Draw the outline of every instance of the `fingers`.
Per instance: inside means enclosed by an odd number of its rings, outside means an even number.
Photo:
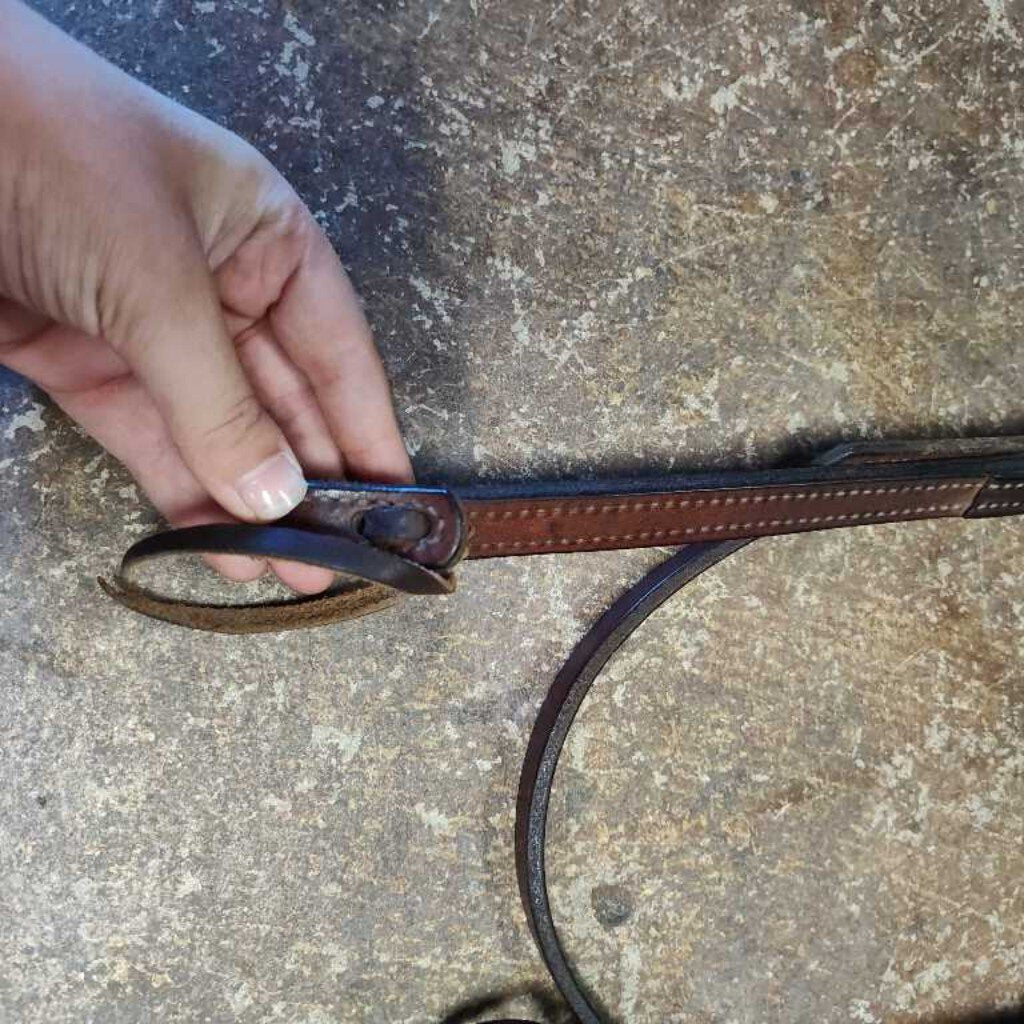
[[[269,332],[269,326],[264,319],[243,332],[235,341],[241,363],[261,402],[279,424],[309,475],[329,479],[339,479],[343,474],[343,461],[337,445],[332,438],[308,381],[282,351]],[[334,583],[334,574],[324,568],[273,559],[271,565],[282,582],[300,593],[318,593]]]
[[[338,261],[319,228],[302,206],[291,206],[287,214],[260,227],[217,270],[217,282],[243,366],[265,406],[269,409],[311,474],[339,478],[346,471],[359,479],[412,480],[412,471],[394,418],[387,382],[359,304]],[[314,592],[331,584],[329,573],[276,560],[273,569],[287,585],[304,592]]]
[[[128,468],[148,497],[173,527],[232,520],[211,498],[184,463],[153,400],[134,377],[127,363],[102,341],[75,330],[52,325],[29,335],[28,342],[19,345],[12,334],[7,347],[0,344],[0,360],[47,391],[72,418]],[[303,413],[300,397],[303,378],[264,330],[252,329],[239,351],[261,401],[270,409],[280,408],[281,424],[304,464],[313,472],[326,476],[339,476],[340,456],[310,395],[310,413]],[[275,561],[274,570],[285,584],[302,593],[317,593],[333,583],[333,574],[317,567]],[[266,561],[236,556],[212,555],[205,560],[226,578],[243,583],[260,577],[267,569]],[[0,328],[28,321],[0,310]]]
[[[326,239],[311,220],[287,258],[260,260],[261,245],[251,247],[260,267],[294,267],[274,289],[267,280],[243,303],[229,303],[228,318],[243,306],[242,317],[256,312],[262,295],[267,318],[243,332],[235,349],[203,253],[194,245],[167,245],[150,255],[146,279],[154,283],[146,296],[135,291],[137,275],[124,287],[108,286],[114,312],[103,310],[101,327],[110,347],[94,343],[91,369],[69,368],[37,343],[25,347],[40,357],[36,377],[86,429],[127,464],[158,506],[176,525],[214,519],[215,507],[203,501],[204,488],[225,510],[245,520],[269,520],[288,513],[306,493],[299,459],[318,475],[337,477],[347,468],[350,475],[365,479],[410,480],[412,472],[394,417],[386,378],[353,290]],[[136,405],[148,400],[153,421],[146,429],[117,413],[133,403],[106,407],[112,387],[101,400],[89,390],[97,381],[121,378]],[[274,565],[282,579],[297,590],[314,593],[332,581],[329,573],[283,563]],[[232,578],[253,578],[263,567],[248,563],[226,567]],[[73,394],[62,387],[87,384]]]
[[[328,428],[321,410],[307,378],[284,353],[272,335],[267,320],[262,320],[242,332],[235,340],[235,347],[241,364],[258,398],[280,427],[310,477],[339,478],[345,469],[341,453]]]
[[[348,476],[360,480],[412,481],[412,468],[395,419],[388,382],[357,297],[337,257],[323,233],[313,223],[302,262],[285,286],[279,302],[270,310],[270,320],[278,340],[312,386],[329,429],[344,458]]]
[[[20,313],[14,304],[10,304],[7,313],[0,308],[0,330],[11,328],[6,342],[0,341],[0,361],[27,377],[44,390],[54,396],[62,392],[88,392],[130,373],[127,363],[102,341],[71,328],[56,325],[50,320],[40,320],[28,312]],[[15,332],[31,322],[33,329],[20,334]]]
[[[32,312],[20,305],[0,297],[0,350],[9,345],[15,346],[26,340],[31,339],[49,323],[49,318]]]
[[[111,379],[100,387],[84,392],[53,393],[58,404],[127,468],[156,507],[173,527],[184,527],[206,523],[234,521],[211,498],[183,461],[169,434],[165,423],[149,395],[131,375]],[[274,569],[281,581],[300,593],[319,593],[333,582],[334,574],[321,568],[274,560]],[[265,575],[267,564],[265,560],[233,555],[206,555],[204,560],[220,574],[235,582],[249,582]]]
[[[183,462],[154,403],[117,355],[104,342],[68,328],[52,327],[34,336],[31,343],[3,352],[3,362],[44,389],[78,423],[129,470],[156,507],[173,526],[180,527],[230,519],[212,499]],[[228,579],[243,583],[262,576],[267,568],[265,561],[239,556],[208,556],[209,564]]]
[[[111,382],[98,392],[55,395],[57,402],[128,469],[139,485],[170,525],[178,528],[214,522],[234,521],[210,496],[185,464],[150,396],[135,378],[127,376]],[[249,582],[263,576],[268,568],[265,560],[234,555],[208,555],[203,558],[212,568],[233,582]]]
[[[273,520],[289,512],[304,497],[306,486],[299,463],[280,429],[260,403],[244,373],[227,332],[205,259],[197,245],[187,243],[150,254],[148,280],[155,284],[147,295],[135,292],[135,281],[125,282],[102,327],[104,335],[153,398],[187,467],[222,507],[240,519],[262,521]]]

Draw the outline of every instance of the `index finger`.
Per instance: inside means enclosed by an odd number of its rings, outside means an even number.
[[[357,296],[339,260],[323,232],[311,219],[310,235],[306,253],[269,316],[279,343],[309,380],[331,432],[343,455],[349,476],[359,479],[400,482],[413,481],[413,472],[395,417],[388,380]]]

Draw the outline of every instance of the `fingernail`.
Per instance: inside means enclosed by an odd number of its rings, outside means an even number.
[[[236,486],[240,496],[255,518],[262,520],[272,520],[284,516],[299,504],[306,494],[307,486],[298,462],[290,451],[283,451],[269,458],[255,469],[241,477]]]

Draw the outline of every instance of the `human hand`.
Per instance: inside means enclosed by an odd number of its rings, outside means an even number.
[[[318,476],[407,482],[413,476],[391,407],[388,385],[356,296],[328,240],[294,191],[264,158],[242,140],[121,73],[15,0],[0,0],[0,317],[0,362],[28,377],[129,469],[154,504],[176,527],[231,518],[265,522],[289,512],[306,493],[301,467]],[[330,573],[318,568],[274,561],[276,574],[294,589],[313,593],[330,584]],[[237,556],[210,556],[210,562],[232,580],[250,580],[264,573],[265,563]]]

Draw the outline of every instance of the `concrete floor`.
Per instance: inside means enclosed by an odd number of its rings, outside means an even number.
[[[837,439],[1021,431],[1024,8],[1016,0],[719,2],[476,0],[426,3],[250,0],[41,0],[38,6],[119,64],[251,138],[286,172],[329,229],[369,306],[422,479],[459,479],[763,463]],[[0,545],[0,1021],[384,1024],[479,1019],[473,1000],[510,994],[500,1007],[555,1024],[560,1014],[526,932],[514,884],[511,828],[518,767],[538,699],[582,628],[656,553],[558,556],[470,565],[449,601],[416,600],[357,624],[271,639],[196,636],[115,610],[93,582],[153,519],[124,473],[24,384],[0,377],[0,460],[6,485]],[[1024,993],[1024,684],[1021,677],[1024,531],[1008,521],[888,527],[758,543],[659,612],[615,662],[572,736],[554,802],[551,862],[556,908],[572,953],[624,1023],[947,1022],[1012,1004]]]

